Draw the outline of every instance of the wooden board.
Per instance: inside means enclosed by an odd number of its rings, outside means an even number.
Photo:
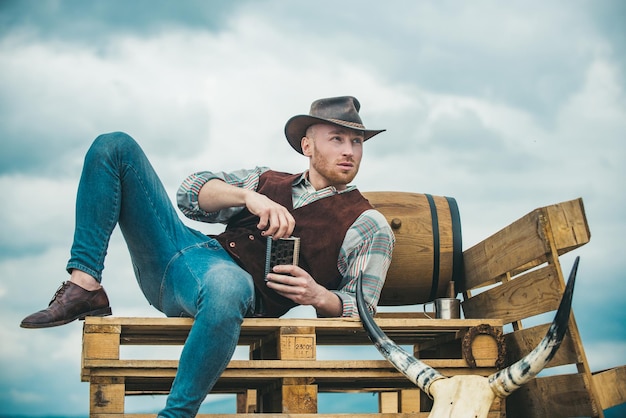
[[[465,286],[464,291],[488,284],[493,283],[508,272],[512,272],[522,266],[533,266],[537,260],[545,261],[545,256],[551,249],[548,237],[544,237],[544,225],[548,222],[553,225],[554,243],[560,255],[587,243],[590,238],[590,234],[581,198],[570,201],[536,209],[474,246],[463,252],[465,271]]]
[[[509,323],[550,311],[556,310],[561,299],[562,289],[554,266],[549,265],[540,269],[531,271],[503,284],[494,287],[486,291],[476,295],[462,303],[463,311],[466,318],[499,318],[505,323]]]
[[[584,378],[582,374],[569,374],[567,375],[558,375],[535,379],[520,388],[507,398],[507,418],[558,418],[598,416],[601,412],[594,409],[592,403],[589,392],[584,383]]]
[[[618,367],[594,374],[592,377],[598,388],[600,388],[599,393],[600,402],[602,409],[607,409],[626,402],[626,365]]]
[[[552,227],[552,232],[559,255],[563,254],[579,247],[590,241],[591,235],[584,209],[583,202],[581,198],[545,207]]]
[[[537,346],[546,334],[551,324],[543,324],[536,326],[523,329],[506,334],[505,339],[507,351],[506,359],[506,363],[510,364],[525,356]],[[568,331],[558,350],[551,361],[547,364],[547,368],[577,363],[578,359],[574,343]]]
[[[292,319],[270,318],[247,318],[243,320],[239,345],[255,344],[259,341],[274,338],[277,332],[284,327],[304,328],[314,327],[317,345],[372,345],[358,318],[323,318]],[[120,345],[183,345],[193,323],[191,318],[168,318],[158,317],[146,318],[124,317],[89,317],[85,319],[84,334],[98,332],[99,326],[104,324],[121,326]],[[455,335],[459,330],[464,330],[486,323],[495,327],[502,327],[502,321],[498,319],[459,319],[447,320],[413,317],[409,314],[405,317],[386,317],[376,318],[376,322],[396,343],[416,343],[429,340],[447,334]]]

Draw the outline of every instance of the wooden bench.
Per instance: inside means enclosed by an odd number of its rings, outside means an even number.
[[[379,314],[376,321],[390,337],[400,344],[411,346],[417,356],[446,375],[469,374],[488,375],[495,371],[500,347],[497,340],[487,335],[478,335],[468,350],[476,360],[474,368],[463,345],[476,327],[486,324],[497,334],[505,324],[512,324],[513,331],[506,335],[507,360],[511,362],[526,354],[542,336],[545,325],[524,329],[521,322],[526,318],[556,309],[564,285],[558,256],[588,242],[589,234],[581,199],[535,210],[477,245],[464,252],[459,271],[457,211],[453,200],[403,193],[413,203],[397,205],[398,193],[368,194],[368,198],[388,218],[398,242],[381,301],[384,305],[422,304],[434,295],[442,296],[447,283],[455,279],[457,288],[464,296],[463,307],[465,318],[456,320],[432,320],[417,312],[398,312]],[[316,359],[320,346],[371,346],[358,319],[273,319],[251,318],[244,321],[239,344],[249,347],[249,360],[232,360],[215,386],[214,393],[237,393],[237,415],[284,417],[318,415],[318,392],[375,392],[379,397],[379,417],[427,417],[431,401],[385,360]],[[86,318],[83,333],[82,380],[90,383],[90,417],[143,416],[124,414],[125,396],[167,394],[177,369],[177,360],[124,359],[120,357],[121,347],[127,345],[156,346],[183,345],[193,320],[178,318],[107,318]],[[603,416],[601,409],[624,401],[619,395],[600,397],[597,388],[598,378],[612,380],[611,374],[591,375],[572,314],[569,336],[551,365],[575,364],[577,374],[538,379],[505,401],[496,401],[492,407],[490,417],[557,417],[580,416],[580,410],[589,416]],[[415,275],[427,275],[426,283],[416,281]],[[353,417],[374,415],[346,413]],[[422,243],[430,235],[430,243]],[[624,374],[620,368],[614,375]]]

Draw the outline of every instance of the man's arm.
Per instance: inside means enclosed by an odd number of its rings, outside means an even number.
[[[266,197],[255,192],[260,176],[267,171],[268,167],[258,167],[252,170],[239,170],[231,173],[202,171],[192,174],[183,181],[177,193],[178,207],[186,217],[199,221],[213,223],[225,223],[245,206],[250,212],[260,217],[259,229],[266,230],[264,235],[273,235],[278,238],[288,236],[292,233],[295,222],[287,210]]]
[[[184,215],[189,218],[198,221],[212,223],[227,223],[229,219],[243,209],[243,205],[230,207],[216,212],[208,212],[201,209],[198,202],[200,190],[209,181],[213,179],[220,179],[231,185],[244,189],[256,190],[261,175],[270,169],[266,167],[257,167],[251,170],[238,170],[231,173],[203,171],[193,173],[183,180],[177,192],[177,203],[179,208]]]
[[[200,209],[208,213],[217,212],[224,209],[234,207],[245,207],[246,194],[255,191],[231,185],[219,178],[213,178],[204,183],[198,194],[198,204]]]
[[[362,279],[364,294],[370,312],[375,313],[388,269],[391,263],[393,248],[395,244],[395,238],[390,226],[382,214],[374,210],[370,210],[363,213],[346,233],[346,237],[343,243],[338,264],[339,270],[344,278],[338,289],[333,291],[342,301],[343,308],[342,317],[358,317],[356,302],[357,279],[360,274]]]
[[[267,236],[273,236],[277,238],[287,237],[291,235],[295,226],[295,220],[289,211],[284,207],[265,196],[253,190],[230,185],[217,177],[208,181],[203,185],[198,194],[198,204],[201,210],[209,213],[213,212],[217,212],[227,208],[244,206],[253,214],[260,218],[257,228],[262,231],[262,235]]]

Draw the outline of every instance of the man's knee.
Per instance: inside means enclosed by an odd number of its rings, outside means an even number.
[[[115,164],[126,160],[133,159],[137,155],[143,155],[141,148],[137,142],[128,134],[121,132],[113,132],[100,135],[94,140],[85,157],[85,164],[96,164],[108,161]]]
[[[129,135],[123,132],[112,132],[99,135],[93,142],[89,152],[92,153],[105,154],[109,154],[132,147],[137,147],[138,145],[134,139]]]
[[[214,269],[205,277],[204,290],[201,294],[205,296],[210,303],[215,306],[221,305],[223,309],[226,309],[237,306],[245,312],[254,298],[254,287],[252,277],[242,269],[237,266],[222,267],[218,269]]]

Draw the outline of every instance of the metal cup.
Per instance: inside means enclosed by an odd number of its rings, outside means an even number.
[[[460,300],[455,298],[438,298],[431,302],[425,303],[423,306],[424,312],[427,317],[433,319],[426,312],[426,306],[430,304],[434,304],[435,314],[436,319],[460,319]]]

